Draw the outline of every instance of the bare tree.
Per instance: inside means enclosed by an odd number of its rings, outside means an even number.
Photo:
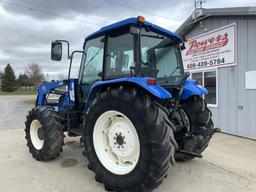
[[[26,75],[28,76],[30,81],[33,85],[37,85],[43,81],[45,80],[44,75],[43,75],[41,67],[37,64],[36,63],[32,63],[28,65],[25,71]]]

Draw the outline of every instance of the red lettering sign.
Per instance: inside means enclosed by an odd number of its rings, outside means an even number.
[[[223,34],[218,34],[217,36],[208,38],[208,39],[201,41],[193,40],[190,42],[189,43],[189,47],[187,53],[186,51],[186,55],[196,54],[197,53],[206,51],[218,48],[223,47],[228,44],[228,34],[227,32]]]

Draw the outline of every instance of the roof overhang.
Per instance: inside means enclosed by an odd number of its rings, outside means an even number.
[[[230,8],[224,8],[204,9],[199,9],[195,10],[192,14],[176,31],[176,33],[183,36],[185,34],[192,28],[200,21],[209,17],[216,16],[256,16],[256,7],[234,7]]]

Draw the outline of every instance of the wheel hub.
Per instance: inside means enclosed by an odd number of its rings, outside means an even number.
[[[119,112],[115,111],[107,111],[100,116],[96,122],[94,129],[93,138],[94,145],[96,153],[100,160],[103,165],[110,171],[116,174],[122,175],[128,173],[134,169],[139,159],[140,151],[140,145],[138,136],[135,128],[130,120],[126,116]]]
[[[117,135],[116,140],[116,142],[117,144],[122,146],[124,143],[124,138],[126,137],[122,136],[121,132],[119,135],[115,134]]]
[[[137,148],[136,141],[136,136],[131,128],[127,123],[125,118],[121,117],[115,117],[112,119],[112,123],[108,130],[109,145],[111,149],[111,152],[121,160],[124,162],[126,161],[130,161],[130,159],[136,151],[136,146]],[[133,162],[134,161],[129,162],[132,164]]]
[[[38,130],[38,136],[40,140],[44,140],[44,129],[41,127],[39,127]]]
[[[30,138],[33,145],[37,150],[41,150],[43,148],[44,140],[44,131],[40,122],[38,121],[40,120],[35,119],[31,122],[30,127]]]

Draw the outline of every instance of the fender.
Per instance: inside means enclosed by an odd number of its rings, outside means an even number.
[[[170,93],[165,89],[158,84],[154,85],[148,85],[147,82],[148,79],[152,79],[153,78],[145,77],[124,77],[126,78],[122,78],[110,80],[98,81],[93,84],[89,91],[89,95],[86,103],[88,103],[96,97],[96,92],[97,94],[98,90],[107,85],[122,83],[127,83],[134,84],[144,89],[154,96],[160,99],[169,99],[173,97],[171,93]]]
[[[183,92],[181,96],[181,100],[185,100],[190,97],[194,95],[201,95],[208,94],[208,93],[207,89],[203,86],[197,84],[196,80],[188,79],[185,83]]]

